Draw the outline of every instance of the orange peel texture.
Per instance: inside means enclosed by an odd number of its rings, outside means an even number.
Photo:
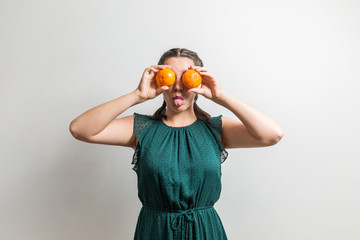
[[[167,86],[169,87],[174,84],[175,80],[175,73],[169,68],[166,68],[159,70],[156,75],[156,81],[158,85],[158,86],[162,87],[163,86]]]
[[[182,81],[185,87],[189,88],[194,88],[198,87],[201,83],[202,82],[202,78],[200,74],[195,70],[193,69],[189,69],[184,73],[182,77]]]

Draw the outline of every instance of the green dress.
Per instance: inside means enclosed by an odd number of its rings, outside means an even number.
[[[138,216],[134,239],[137,240],[223,240],[227,238],[222,222],[213,206],[220,196],[221,188],[221,164],[227,157],[227,153],[220,142],[222,125],[221,116],[211,118],[211,122],[207,123],[199,119],[187,126],[181,127],[169,127],[162,121],[154,120],[149,116],[135,113],[134,124],[134,130],[138,143],[133,156],[133,170],[137,173],[138,187],[138,196],[143,205]]]

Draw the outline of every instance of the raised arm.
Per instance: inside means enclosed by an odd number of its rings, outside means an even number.
[[[223,117],[222,120],[223,124],[222,131],[222,138],[221,140],[225,148],[241,148],[264,147],[274,145],[280,141],[283,135],[283,130],[277,123],[268,116],[258,110],[226,92],[223,92],[216,100],[217,103],[225,107],[234,113],[239,119],[234,119]]]
[[[233,112],[237,117],[239,119],[234,119],[223,117],[222,120],[222,136],[221,141],[225,148],[241,148],[264,147],[273,145],[280,141],[283,135],[283,128],[268,116],[226,92],[221,88],[217,80],[209,70],[203,67],[191,67],[198,71],[202,76],[203,80],[201,87],[190,90],[196,93],[201,94],[207,98],[210,99]]]
[[[116,118],[126,110],[135,105],[156,97],[162,93],[163,91],[168,89],[168,87],[158,87],[155,81],[155,76],[157,72],[165,67],[170,67],[165,65],[159,66],[155,65],[145,69],[138,88],[134,91],[115,99],[95,107],[83,113],[72,121],[69,128],[71,133],[76,139],[86,142],[113,145],[117,145],[135,148],[136,146],[136,139],[133,130],[133,122],[134,116],[127,116],[119,118]]]

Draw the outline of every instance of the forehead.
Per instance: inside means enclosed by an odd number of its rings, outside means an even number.
[[[169,65],[173,67],[171,68],[178,69],[182,69],[186,68],[186,69],[191,65],[195,65],[194,61],[192,59],[185,57],[172,57],[165,60],[164,65]]]

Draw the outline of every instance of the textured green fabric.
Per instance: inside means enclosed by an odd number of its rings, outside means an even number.
[[[184,127],[169,127],[162,121],[153,120],[148,116],[135,113],[134,129],[138,144],[134,153],[132,164],[138,179],[138,196],[143,205],[139,214],[134,237],[135,240],[218,240],[227,239],[221,220],[213,206],[220,196],[221,188],[221,164],[227,157],[227,153],[220,142],[222,125],[221,116],[213,117],[210,124],[198,119],[192,124]]]

